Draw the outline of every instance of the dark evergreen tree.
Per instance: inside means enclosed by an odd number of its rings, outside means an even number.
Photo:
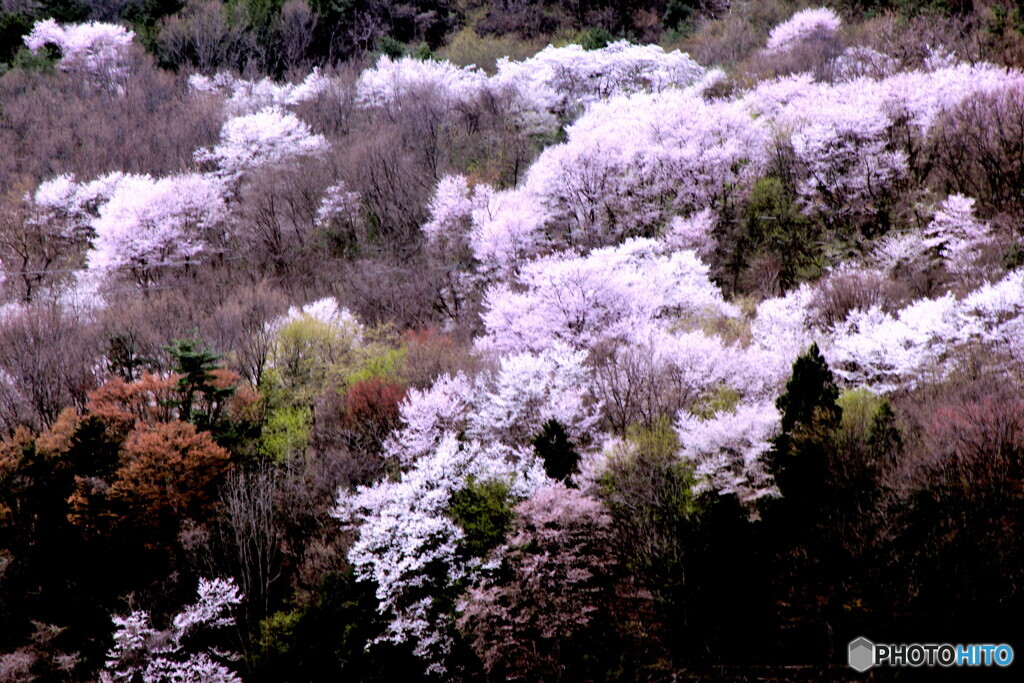
[[[568,480],[570,476],[578,472],[579,455],[571,441],[563,425],[555,419],[551,419],[544,424],[541,431],[533,438],[532,443],[537,454],[543,461],[546,474],[553,479],[565,482],[568,486],[573,486]]]
[[[180,418],[193,424],[200,430],[215,431],[219,424],[225,403],[235,392],[235,386],[224,386],[218,382],[215,372],[220,366],[221,355],[216,353],[200,340],[188,338],[172,341],[164,350],[172,357],[173,371],[181,376],[176,387],[180,396],[175,402]]]

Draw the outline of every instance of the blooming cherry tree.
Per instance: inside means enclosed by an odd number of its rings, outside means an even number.
[[[137,610],[124,617],[112,617],[116,627],[113,647],[108,651],[105,669],[100,674],[100,682],[105,683],[125,682],[162,683],[169,681],[184,683],[240,683],[241,679],[223,662],[232,658],[212,648],[204,651],[191,651],[189,640],[195,633],[226,628],[235,623],[230,610],[240,604],[242,598],[232,579],[200,579],[197,602],[188,606],[173,618],[169,629],[161,631],[151,627],[149,614]]]
[[[150,281],[155,270],[162,267],[182,265],[192,261],[207,245],[207,238],[226,216],[223,184],[218,179],[198,174],[185,174],[157,179],[147,176],[127,176],[120,178],[110,198],[98,208],[98,215],[90,223],[96,235],[88,259],[89,270],[106,271],[120,269],[128,269],[144,284]]]
[[[348,554],[358,577],[375,582],[380,611],[390,619],[387,630],[377,641],[413,643],[415,654],[424,660],[428,673],[444,675],[453,642],[453,619],[438,602],[439,597],[477,579],[483,570],[481,559],[467,557],[461,548],[464,532],[447,513],[453,494],[465,487],[470,477],[478,481],[500,480],[508,484],[514,497],[524,498],[546,479],[542,467],[531,451],[494,444],[460,441],[455,434],[446,433],[434,451],[416,460],[396,481],[383,481],[353,493],[341,492],[335,514],[343,523],[358,524],[359,536]]]
[[[31,32],[23,38],[26,46],[35,53],[48,44],[57,45],[62,55],[58,66],[63,70],[81,70],[93,77],[109,78],[124,74],[127,51],[134,37],[134,33],[119,25],[99,22],[92,22],[76,24],[60,24],[53,19],[36,21]]]
[[[974,199],[956,194],[948,197],[943,201],[935,213],[931,222],[924,231],[925,242],[929,247],[936,248],[945,260],[947,269],[951,272],[962,275],[969,271],[979,248],[991,240],[989,225],[977,221],[974,214]]]
[[[539,352],[559,341],[575,349],[594,349],[602,342],[631,339],[638,325],[655,318],[679,319],[738,315],[737,309],[725,302],[720,291],[708,278],[708,267],[691,251],[679,251],[665,254],[660,243],[652,239],[632,239],[619,246],[595,250],[585,257],[564,253],[536,259],[524,265],[514,283],[494,285],[486,294],[483,318],[487,334],[477,342],[482,349],[504,352],[528,349]]]
[[[293,114],[278,108],[269,107],[252,114],[239,116],[229,119],[222,128],[220,142],[212,148],[198,150],[195,155],[198,161],[210,163],[216,167],[218,175],[230,182],[237,182],[244,174],[262,167],[282,165],[303,157],[316,156],[326,152],[328,144],[323,136],[311,133],[310,127]]]
[[[735,495],[741,502],[752,503],[763,497],[774,497],[779,495],[767,466],[766,457],[772,446],[771,438],[778,432],[780,416],[772,403],[742,403],[733,411],[724,411],[704,420],[685,412],[680,413],[676,425],[682,447],[680,457],[694,464],[694,471],[698,478],[697,491],[714,491],[721,495]]]
[[[840,18],[833,10],[826,8],[809,8],[796,13],[786,21],[776,26],[770,31],[766,47],[767,53],[776,53],[785,52],[809,40],[831,37],[838,31],[842,23]]]

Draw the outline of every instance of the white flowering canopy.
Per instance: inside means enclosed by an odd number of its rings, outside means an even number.
[[[840,18],[833,10],[826,8],[808,8],[795,13],[786,21],[776,26],[770,31],[765,50],[770,53],[778,53],[785,52],[809,40],[833,36],[839,29],[842,23]]]
[[[24,37],[25,46],[36,53],[47,44],[57,45],[61,53],[59,68],[66,70],[80,69],[93,76],[110,77],[123,74],[128,47],[134,38],[134,33],[117,24],[97,22],[60,24],[53,19],[44,19],[36,22],[29,34]]]
[[[231,182],[236,181],[249,172],[267,166],[279,166],[304,157],[321,155],[330,147],[325,138],[318,134],[313,134],[308,125],[291,113],[277,107],[269,107],[252,114],[237,116],[226,121],[221,130],[220,142],[211,149],[200,149],[194,154],[198,161],[211,163],[216,167],[218,175]]]
[[[98,207],[98,214],[91,222],[95,237],[88,258],[88,269],[96,271],[106,271],[124,268],[142,270],[183,264],[191,261],[206,248],[208,234],[226,218],[223,182],[216,178],[200,174],[182,174],[156,179],[148,175],[119,177],[110,192],[109,199]]]

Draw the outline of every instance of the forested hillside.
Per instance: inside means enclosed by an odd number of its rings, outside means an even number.
[[[250,682],[371,681],[887,680],[897,669],[857,675],[847,665],[847,643],[861,635],[883,643],[1006,643],[1024,651],[1024,460],[1024,6],[1014,2],[659,2],[120,1],[4,1],[0,31],[0,681]]]

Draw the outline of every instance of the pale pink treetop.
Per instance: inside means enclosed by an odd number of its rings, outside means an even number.
[[[223,182],[215,178],[199,174],[183,174],[156,179],[147,175],[121,177],[108,200],[99,206],[97,215],[90,224],[96,234],[88,258],[88,269],[102,271],[127,267],[144,269],[169,265],[180,265],[191,260],[204,249],[208,233],[222,222],[226,216]]]
[[[784,22],[776,26],[770,31],[766,47],[767,52],[772,53],[785,52],[808,40],[832,36],[838,31],[842,23],[841,19],[833,10],[826,8],[809,8],[798,12]]]
[[[194,154],[198,161],[211,163],[216,166],[219,175],[230,181],[237,181],[243,174],[261,167],[281,165],[303,157],[320,155],[327,151],[329,144],[323,136],[312,133],[308,125],[291,113],[278,108],[269,107],[255,113],[231,118],[223,125],[219,143],[211,149],[200,149]]]
[[[123,72],[127,50],[134,37],[134,33],[117,24],[97,22],[60,24],[51,18],[36,22],[31,32],[24,37],[24,43],[31,51],[37,51],[49,44],[55,44],[61,51],[60,68],[65,70],[80,69],[94,76],[113,76]]]

